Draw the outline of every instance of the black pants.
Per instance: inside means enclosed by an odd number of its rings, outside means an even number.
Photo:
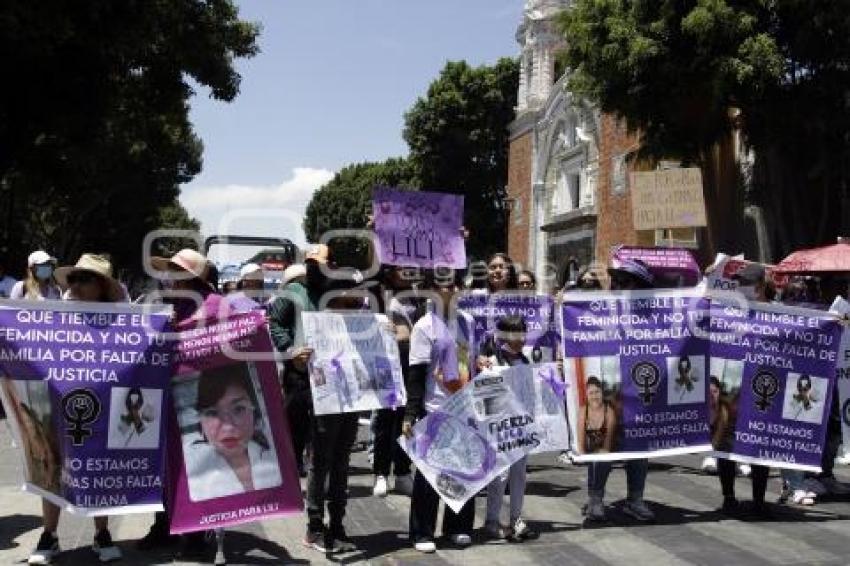
[[[379,410],[376,417],[374,433],[374,454],[373,471],[375,475],[390,476],[391,465],[396,477],[409,474],[411,463],[409,458],[397,441],[401,433],[405,409],[401,407],[394,410],[389,408]]]
[[[324,506],[327,499],[331,526],[340,525],[345,514],[348,491],[348,480],[350,453],[357,435],[358,413],[339,414],[315,416],[312,419],[312,438],[313,458],[307,481],[307,511],[310,528],[318,527],[324,521]]]
[[[389,476],[391,464],[396,477],[410,474],[411,464],[410,459],[398,443],[397,440],[401,433],[405,410],[403,406],[396,409],[379,409],[376,419],[374,431],[374,452],[373,471],[374,475]],[[409,375],[409,341],[399,341],[398,345],[403,379],[406,387],[408,385]]]
[[[718,461],[718,472],[724,497],[735,497],[735,488],[736,462],[728,459],[719,458]],[[755,465],[751,465],[752,497],[753,501],[757,503],[764,503],[769,471],[769,466]]]
[[[415,475],[412,495],[410,505],[410,519],[409,523],[410,535],[413,542],[433,540],[435,533],[440,499],[437,493],[421,473],[417,471]],[[450,508],[446,507],[443,519],[442,530],[444,536],[450,536],[456,534],[471,534],[474,521],[475,509],[475,501],[474,497],[464,505],[459,513],[453,512]]]
[[[304,469],[304,453],[311,440],[312,401],[310,390],[305,391],[298,391],[287,394],[286,403],[286,409],[293,449],[295,454],[296,462],[299,472]]]

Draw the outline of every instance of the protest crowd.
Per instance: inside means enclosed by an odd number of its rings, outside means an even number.
[[[585,266],[555,289],[499,252],[483,262],[466,262],[462,227],[432,240],[428,262],[373,248],[374,273],[338,266],[331,246],[312,245],[284,271],[278,288],[267,289],[261,265],[244,264],[237,282],[224,291],[213,262],[190,248],[150,261],[157,287],[134,297],[115,276],[116,268],[105,253],[87,253],[64,266],[44,250],[30,253],[22,281],[15,281],[0,262],[0,396],[25,464],[27,489],[43,498],[43,532],[28,562],[48,565],[60,552],[57,534],[60,508],[95,520],[92,548],[102,563],[122,559],[109,531],[108,515],[152,512],[151,529],[137,544],[143,550],[169,547],[182,557],[205,556],[226,527],[273,517],[304,517],[304,544],[324,554],[356,550],[345,530],[350,457],[361,428],[367,425],[376,498],[393,490],[410,496],[409,538],[416,551],[432,554],[440,543],[462,548],[484,538],[520,543],[540,536],[523,511],[528,455],[545,451],[564,466],[587,466],[585,518],[588,523],[606,522],[605,488],[614,462],[623,461],[628,493],[622,512],[641,523],[655,520],[644,493],[650,458],[701,453],[703,473],[718,474],[717,501],[722,514],[768,517],[765,496],[771,467],[781,469],[782,503],[811,507],[825,494],[850,494],[832,471],[842,460],[843,373],[850,265],[829,271],[766,265],[720,254],[713,265],[700,267],[681,249],[676,263],[665,264],[658,249],[617,248],[607,266]],[[751,505],[740,503],[733,486],[738,475],[752,479]],[[97,454],[105,455],[103,472],[116,469],[114,485],[102,485],[92,467]],[[80,360],[58,332],[78,328]],[[109,314],[108,322],[64,316],[72,312]],[[486,517],[475,518],[475,496],[486,496]],[[387,218],[374,218],[380,248]],[[164,336],[133,342],[132,329],[148,336]],[[441,529],[436,528],[441,500],[445,505]],[[716,338],[722,329],[734,329],[728,338]],[[439,260],[433,246],[447,249]],[[215,562],[225,563],[219,546]]]

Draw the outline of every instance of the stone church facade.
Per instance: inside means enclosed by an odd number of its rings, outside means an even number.
[[[556,54],[565,41],[555,29],[554,20],[559,11],[570,8],[571,0],[526,0],[523,20],[515,34],[520,47],[520,80],[515,120],[510,126],[509,168],[507,185],[508,221],[508,253],[519,264],[534,271],[546,288],[559,287],[579,269],[594,263],[607,264],[612,247],[619,244],[648,246],[669,245],[693,248],[700,259],[705,260],[714,253],[705,229],[685,229],[668,231],[637,231],[633,229],[628,175],[635,169],[649,167],[627,158],[638,149],[638,137],[627,132],[623,122],[605,114],[567,90],[567,76],[556,76],[555,66]],[[740,140],[732,139],[717,148],[725,177],[720,176],[715,180],[721,188],[731,182],[741,155]]]

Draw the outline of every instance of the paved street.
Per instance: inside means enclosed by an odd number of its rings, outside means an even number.
[[[442,540],[437,553],[427,557],[414,552],[407,542],[408,498],[392,494],[385,499],[371,497],[371,479],[364,451],[354,454],[347,526],[362,551],[333,558],[341,563],[505,565],[538,564],[683,565],[782,564],[849,564],[850,502],[833,500],[809,509],[774,505],[775,521],[765,522],[726,519],[714,511],[720,502],[718,479],[697,472],[698,459],[691,457],[653,463],[646,494],[659,518],[655,525],[635,525],[617,511],[617,501],[624,496],[624,473],[615,469],[609,483],[612,522],[601,527],[582,527],[582,516],[584,468],[558,466],[550,455],[533,458],[526,500],[526,519],[542,534],[538,540],[521,544],[483,543],[464,550],[453,549]],[[0,423],[0,526],[0,564],[23,563],[40,534],[40,502],[36,497],[19,491],[20,453],[12,445],[5,423]],[[231,531],[227,537],[228,564],[328,564],[328,560],[301,545],[304,521],[294,518],[251,525]],[[170,554],[143,554],[136,551],[133,542],[145,533],[152,517],[145,515],[111,519],[113,535],[125,553],[124,564],[171,564]],[[91,521],[64,515],[59,529],[63,552],[56,564],[92,564],[94,559],[89,547],[93,534]],[[772,477],[768,497],[775,502],[779,487],[779,477]],[[739,499],[748,499],[748,480],[738,479]],[[477,527],[483,522],[484,498],[478,498]],[[843,469],[839,472],[843,480],[850,480],[850,471]]]

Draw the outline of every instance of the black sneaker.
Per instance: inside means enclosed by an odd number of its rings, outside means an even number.
[[[739,510],[739,504],[737,499],[733,496],[724,497],[723,503],[720,509],[720,512],[728,516],[734,516],[738,514]]]
[[[357,551],[357,547],[346,533],[344,527],[341,525],[335,525],[327,530],[325,538],[325,544],[326,552],[331,553],[345,553]]]
[[[180,558],[186,560],[201,560],[205,558],[208,550],[207,539],[207,535],[206,531],[200,531],[185,534],[181,538],[181,548],[179,554]]]
[[[147,534],[136,543],[137,549],[141,551],[148,551],[160,548],[170,547],[175,545],[180,541],[178,536],[169,534],[167,527],[163,527],[156,523],[150,527]]]
[[[306,546],[323,553],[327,552],[326,545],[326,540],[327,536],[323,525],[311,525],[308,526],[303,543]]]
[[[28,564],[33,565],[42,565],[51,564],[52,560],[60,551],[58,538],[54,534],[44,530],[35,549],[28,559]]]

